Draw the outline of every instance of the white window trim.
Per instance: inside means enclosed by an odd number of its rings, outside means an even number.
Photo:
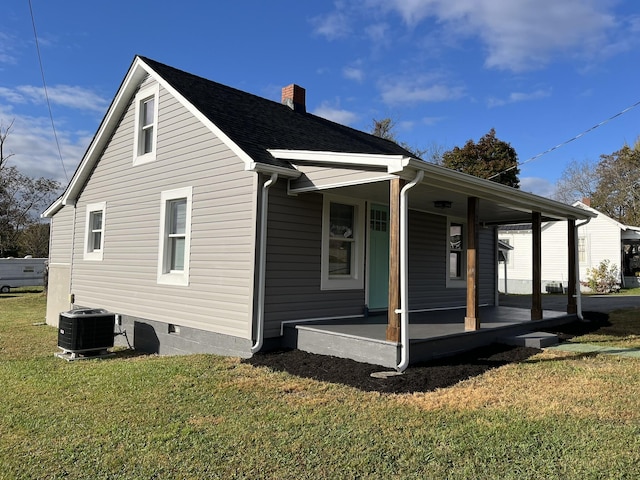
[[[364,201],[350,198],[324,194],[323,203],[322,237],[321,260],[321,290],[359,290],[364,289],[364,252],[365,226],[366,210]],[[329,274],[329,251],[330,229],[330,204],[333,202],[353,206],[354,207],[354,252],[352,253],[353,263],[353,270],[350,278],[331,278]]]
[[[106,216],[106,202],[99,202],[97,203],[87,204],[86,208],[85,227],[84,246],[83,259],[91,261],[102,261],[104,248]],[[99,249],[94,249],[90,247],[91,231],[91,213],[102,211],[102,225],[101,244]]]
[[[466,276],[467,260],[466,256],[467,254],[467,223],[459,219],[447,217],[446,238],[446,288],[466,288],[467,286]],[[462,278],[450,278],[450,255],[451,251],[450,246],[450,229],[452,224],[462,225],[462,241],[461,258],[462,264],[461,268]]]
[[[192,186],[161,192],[160,232],[158,255],[157,283],[165,285],[184,286],[189,286],[190,245],[191,235],[192,195]],[[186,212],[185,239],[184,255],[185,253],[184,266],[184,271],[167,271],[167,265],[169,261],[169,254],[168,249],[169,245],[167,232],[169,227],[169,220],[167,217],[167,204],[172,200],[183,199],[187,199]]]
[[[151,162],[156,160],[157,148],[158,122],[159,100],[159,83],[140,90],[136,95],[134,100],[135,108],[135,125],[133,151],[133,165],[135,166]],[[150,97],[154,97],[155,103],[153,127],[153,147],[152,151],[145,154],[140,154],[141,148],[140,141],[142,141],[141,134],[142,110],[141,106],[143,102]]]

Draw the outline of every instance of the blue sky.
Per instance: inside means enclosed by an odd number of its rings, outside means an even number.
[[[393,118],[397,139],[414,147],[451,149],[496,128],[497,137],[513,145],[521,163],[573,137],[640,101],[640,4],[635,0],[372,0],[303,1],[297,0],[143,1],[31,0],[51,107],[63,159],[69,178],[74,172],[136,53],[193,73],[279,102],[282,87],[294,82],[307,89],[307,111],[368,132],[374,119]],[[55,142],[45,100],[28,0],[5,1],[0,19],[0,124],[15,123],[6,145],[12,163],[30,175],[66,180]],[[520,176],[523,189],[548,196],[569,161],[597,160],[600,154],[612,153],[640,136],[640,106],[569,143],[522,166]]]

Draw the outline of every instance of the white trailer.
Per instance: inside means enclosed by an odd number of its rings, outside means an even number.
[[[12,288],[24,286],[43,286],[46,266],[47,258],[34,258],[27,257],[23,258],[0,258],[0,293],[9,293]]]

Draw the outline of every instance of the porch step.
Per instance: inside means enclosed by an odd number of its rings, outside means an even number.
[[[506,337],[502,339],[502,342],[509,345],[532,347],[533,348],[542,348],[550,346],[557,345],[559,342],[558,336],[554,334],[543,332],[531,332],[528,333],[510,337]]]

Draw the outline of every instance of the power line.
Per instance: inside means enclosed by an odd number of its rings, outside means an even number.
[[[61,165],[67,181],[69,180],[66,168],[65,167],[55,126],[50,102],[47,88],[41,56],[33,11],[31,0],[28,0],[35,41],[38,59],[41,73],[45,96],[50,118],[52,128],[58,152]]]
[[[640,100],[632,105],[626,108],[605,120],[604,120],[579,134],[574,137],[532,157],[523,162],[517,164],[487,178],[492,179],[516,168],[526,164],[565,145],[574,141],[614,119],[626,113],[636,107],[640,105]]]

